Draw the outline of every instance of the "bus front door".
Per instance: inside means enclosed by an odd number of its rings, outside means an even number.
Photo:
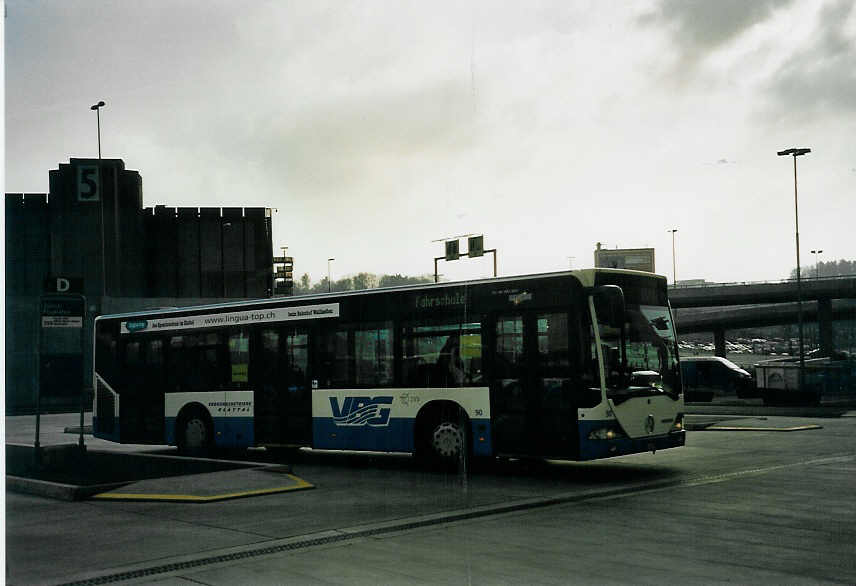
[[[576,454],[578,445],[576,398],[578,384],[571,377],[569,342],[570,342],[568,312],[555,312],[553,313],[540,313],[534,316],[533,333],[535,340],[533,351],[535,358],[533,366],[531,410],[534,418],[537,422],[536,453],[545,456],[567,457]]]
[[[494,320],[493,337],[491,396],[491,411],[497,453],[511,455],[551,456],[566,457],[574,454],[576,449],[576,411],[569,371],[569,340],[568,317],[567,312],[543,313],[528,312],[517,315],[500,315]]]

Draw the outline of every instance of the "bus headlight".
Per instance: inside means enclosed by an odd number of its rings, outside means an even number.
[[[685,416],[681,413],[679,413],[676,418],[669,432],[684,431],[683,418]]]
[[[604,427],[593,430],[589,433],[588,438],[590,440],[612,440],[625,437],[625,434],[619,429],[608,427]]]

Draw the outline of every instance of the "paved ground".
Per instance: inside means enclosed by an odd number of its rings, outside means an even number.
[[[856,418],[735,417],[715,415],[695,419],[701,425],[769,429],[765,431],[691,431],[685,448],[588,463],[501,463],[475,471],[470,477],[424,472],[403,456],[372,457],[329,454],[304,456],[293,471],[318,487],[313,490],[205,504],[106,502],[65,503],[34,496],[7,494],[7,581],[12,584],[59,583],[98,577],[122,577],[131,582],[156,584],[569,583],[633,583],[662,582],[856,583],[856,509],[851,501],[856,485]],[[70,416],[50,416],[41,440],[67,443],[76,439],[57,430],[78,420]],[[22,418],[7,418],[7,441],[17,440],[27,423]],[[773,431],[816,424],[820,429]],[[143,570],[159,572],[146,578]]]

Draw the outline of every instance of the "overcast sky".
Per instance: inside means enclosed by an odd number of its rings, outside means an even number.
[[[497,248],[500,276],[592,266],[596,241],[611,248],[655,247],[658,272],[672,276],[672,228],[676,228],[677,278],[736,281],[784,278],[795,264],[792,158],[775,156],[784,147],[811,147],[812,153],[798,160],[801,264],[813,263],[812,249],[823,248],[820,260],[856,259],[856,13],[852,0],[589,1],[521,2],[358,1],[347,2],[8,0],[5,24],[6,192],[48,192],[48,171],[70,158],[97,156],[96,119],[89,106],[102,99],[102,152],[141,172],[145,205],[273,207],[273,241],[294,256],[296,277],[308,271],[315,282],[326,275],[329,256],[334,279],[359,272],[430,274],[443,237],[483,232],[486,248]],[[449,280],[491,275],[492,261],[440,262],[440,272]]]

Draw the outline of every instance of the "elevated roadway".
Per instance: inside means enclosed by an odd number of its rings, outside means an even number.
[[[782,303],[798,301],[798,291],[796,279],[778,282],[716,283],[684,287],[680,286],[670,287],[669,292],[670,301],[673,308],[707,307],[761,304]],[[801,279],[801,296],[803,300],[844,299],[856,299],[856,276],[845,276],[816,279]]]
[[[818,322],[821,351],[830,352],[835,348],[833,320],[856,319],[856,275],[843,276],[807,279],[802,280],[798,289],[796,280],[774,282],[708,283],[702,285],[670,287],[669,295],[672,307],[676,310],[675,319],[678,333],[713,331],[716,355],[725,356],[725,331],[729,329],[778,325],[798,322],[799,306],[797,302],[801,297],[803,319]]]
[[[744,306],[691,308],[675,311],[675,320],[678,333],[682,334],[714,331],[718,329],[727,328],[733,329],[791,324],[798,321],[798,303],[782,303],[780,304],[748,305]],[[856,320],[856,300],[832,300],[831,305],[831,320]],[[818,321],[818,304],[806,303],[803,307],[803,318],[807,321]]]

